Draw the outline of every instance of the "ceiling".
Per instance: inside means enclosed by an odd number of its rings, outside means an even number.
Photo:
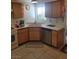
[[[57,0],[36,0],[39,2],[48,2],[55,1]]]
[[[21,2],[19,3],[31,2],[31,0],[12,0],[12,2]],[[58,0],[36,0],[39,2],[47,2],[56,1]]]

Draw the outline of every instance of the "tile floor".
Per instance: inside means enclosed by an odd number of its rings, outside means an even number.
[[[50,47],[40,42],[30,42],[28,43],[23,45],[13,50],[12,51],[11,56],[12,54],[11,59],[67,59],[67,55],[64,53],[60,51]]]

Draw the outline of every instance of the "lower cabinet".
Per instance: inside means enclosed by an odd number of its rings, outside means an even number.
[[[41,33],[42,37],[41,41],[47,44],[57,48],[61,48],[64,44],[64,29],[58,30],[52,30],[44,28],[42,30],[42,35]]]
[[[28,29],[24,28],[23,29],[19,29],[17,30],[17,34],[18,44],[22,44],[28,41]]]
[[[62,30],[54,31],[53,29],[52,34],[52,46],[57,47],[55,48],[59,48],[64,45],[64,29],[60,29]]]
[[[29,28],[29,40],[32,41],[37,41],[38,39],[38,42],[41,38],[41,28],[37,27],[31,27],[33,28]]]
[[[18,44],[22,44],[28,41],[41,41],[45,43],[54,47],[59,48],[63,46],[64,44],[64,29],[58,30],[52,30],[44,28],[36,27],[31,27],[27,28],[19,29],[18,28],[17,33]]]

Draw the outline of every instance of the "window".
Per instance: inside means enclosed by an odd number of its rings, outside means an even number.
[[[45,7],[38,7],[37,10],[38,17],[40,15],[44,16],[45,14]]]
[[[46,19],[47,20],[45,16],[45,5],[43,4],[37,4],[36,9],[36,19],[37,23],[45,23]]]
[[[42,5],[42,6],[37,7],[37,19],[39,19],[41,21],[46,20],[45,15],[45,6]]]

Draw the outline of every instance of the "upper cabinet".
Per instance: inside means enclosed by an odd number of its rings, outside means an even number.
[[[65,8],[66,10],[67,8],[67,0],[64,0],[65,4],[64,2]]]
[[[25,1],[23,0],[11,0],[11,2],[19,3],[23,3]]]
[[[11,8],[12,11],[11,12],[12,18],[22,18],[24,15],[24,7],[22,3],[18,3],[12,2],[11,4],[12,10]]]
[[[45,5],[45,16],[48,17],[52,18],[55,17],[64,17],[64,11],[65,9],[64,4],[64,0],[57,0],[59,1],[46,2]]]
[[[39,2],[47,2],[56,1],[58,0],[36,0]]]

